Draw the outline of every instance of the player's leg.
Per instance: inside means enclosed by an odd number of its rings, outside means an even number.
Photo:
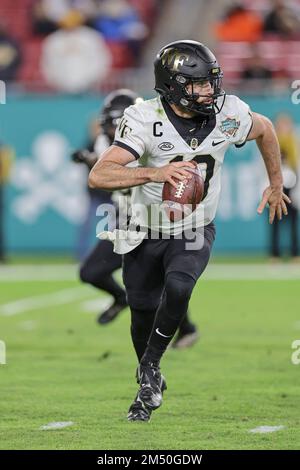
[[[170,240],[164,256],[165,268],[165,285],[163,295],[159,306],[157,312],[153,327],[145,353],[141,361],[141,366],[159,369],[159,363],[167,347],[174,335],[187,310],[191,294],[197,280],[205,269],[209,260],[212,246],[215,236],[215,230],[213,224],[208,225],[210,226],[205,227],[203,245],[201,249],[193,250],[187,252],[185,249],[185,240]],[[148,389],[146,393],[141,392],[140,397],[144,403],[149,408],[157,408],[162,403],[162,394],[158,394],[157,387],[153,387],[153,389]]]
[[[157,308],[145,310],[131,308],[131,336],[133,345],[138,359],[139,364],[146,349],[149,337],[152,330]],[[140,398],[138,393],[129,408],[127,418],[130,421],[149,421],[151,416],[152,410],[147,407]],[[140,385],[142,380],[146,383],[148,382],[144,380],[139,366],[136,371],[136,382]],[[163,392],[166,388],[166,383],[163,377],[159,376],[158,378],[159,382],[159,387],[163,389]]]
[[[190,275],[180,271],[173,271],[166,274],[165,281],[165,286],[163,294],[157,313],[153,327],[146,350],[141,362],[143,363],[159,363],[162,356],[168,345],[174,336],[187,310],[190,297],[196,281]]]
[[[152,330],[158,304],[159,304],[162,292],[164,273],[160,253],[164,242],[158,241],[145,240],[142,244],[133,251],[124,256],[123,265],[123,278],[126,289],[131,312],[131,335],[134,348],[139,362],[144,354],[150,334]],[[128,413],[128,421],[149,421],[152,410],[145,406],[140,398],[138,393],[130,407]],[[142,382],[147,386],[149,379],[138,366],[137,373],[137,382],[141,385]],[[158,380],[159,388],[165,389],[166,385],[158,370],[154,380]]]
[[[121,256],[113,252],[113,246],[111,242],[103,240],[105,241],[99,241],[82,264],[80,268],[80,277],[82,281],[90,284],[99,289],[111,294],[114,299],[113,305],[100,314],[98,318],[99,323],[103,324],[112,321],[127,305],[126,295],[125,291],[114,279],[112,275],[114,271],[121,268],[122,260]]]
[[[154,244],[152,240],[144,240],[143,243],[134,250],[124,255],[123,262],[123,281],[126,288],[127,296],[131,312],[131,335],[134,348],[139,362],[145,350],[152,328],[157,308],[159,304],[162,293],[164,275],[164,271],[159,254],[162,247],[161,241],[157,240],[154,249]]]
[[[131,306],[131,336],[133,344],[139,363],[145,351],[150,334],[152,330],[155,317],[156,313],[156,308],[152,309],[144,309],[144,310],[133,308]]]

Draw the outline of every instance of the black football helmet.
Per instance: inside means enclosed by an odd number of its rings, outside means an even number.
[[[171,43],[163,47],[159,52],[154,63],[155,75],[155,90],[166,99],[167,103],[173,103],[183,108],[183,109],[207,116],[216,114],[220,112],[224,104],[225,96],[225,91],[221,89],[223,73],[213,53],[206,46],[199,42],[190,40],[179,40]],[[207,95],[201,95],[193,91],[193,83],[203,81],[209,81],[213,89],[212,99],[212,103],[198,103],[197,100],[200,96],[207,97]],[[224,97],[221,104],[218,107],[217,100],[220,95]],[[187,85],[191,84],[191,94],[187,90]]]
[[[119,120],[122,116],[126,108],[136,103],[136,102],[139,97],[136,93],[128,89],[119,89],[110,93],[106,98],[104,102],[104,105],[100,114],[100,123],[105,134],[109,134],[115,131]]]

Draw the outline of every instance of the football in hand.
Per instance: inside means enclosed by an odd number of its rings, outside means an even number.
[[[196,162],[192,161],[195,167],[194,169],[187,167],[186,170],[192,173],[192,178],[183,180],[181,181],[175,178],[174,179],[176,183],[176,187],[166,181],[163,186],[162,199],[163,201],[162,206],[171,222],[174,222],[180,220],[189,215],[197,208],[197,205],[202,201],[204,190],[204,181],[199,168]]]

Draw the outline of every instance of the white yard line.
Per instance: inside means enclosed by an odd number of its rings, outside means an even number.
[[[239,280],[257,280],[261,281],[266,280],[300,280],[300,265],[282,263],[274,265],[262,264],[216,264],[210,263],[203,275],[203,280],[226,280],[230,281]],[[57,281],[75,281],[79,279],[77,265],[26,265],[0,266],[0,282],[13,282],[40,281],[44,282]]]
[[[0,282],[6,282],[47,281],[75,281],[79,279],[78,268],[76,264],[72,265],[68,264],[46,265],[40,265],[24,265],[0,266]]]
[[[258,281],[278,280],[282,281],[287,280],[300,280],[300,265],[282,264],[284,263],[276,265],[260,264],[213,264],[209,265],[203,276],[203,279],[210,280],[249,280]]]
[[[32,331],[38,328],[38,324],[39,323],[33,320],[28,320],[26,321],[20,322],[18,325],[19,328],[24,331]]]
[[[66,421],[68,422],[55,422],[49,423],[40,427],[39,429],[42,430],[50,430],[61,429],[74,425],[74,422],[70,421]]]
[[[251,433],[272,433],[281,430],[285,428],[285,426],[281,425],[277,425],[279,426],[260,426],[251,430],[248,431]]]
[[[5,316],[11,316],[24,313],[28,311],[47,308],[51,306],[72,303],[87,297],[89,298],[94,294],[90,287],[86,286],[78,286],[53,292],[24,298],[4,304],[0,305],[0,315]],[[95,296],[97,293],[95,289]]]

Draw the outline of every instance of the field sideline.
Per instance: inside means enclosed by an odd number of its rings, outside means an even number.
[[[201,339],[192,349],[181,351],[169,350],[162,362],[162,370],[167,379],[168,387],[162,408],[153,413],[150,423],[127,423],[126,418],[127,410],[137,390],[134,377],[136,364],[129,333],[129,313],[127,309],[113,324],[100,328],[95,322],[95,314],[108,299],[91,287],[79,285],[73,265],[10,265],[0,267],[1,296],[0,305],[0,339],[6,343],[7,365],[0,365],[0,449],[199,449],[299,449],[300,429],[299,365],[292,365],[292,341],[300,338],[299,291],[300,266],[285,264],[274,266],[259,264],[245,265],[220,263],[212,265],[195,289],[191,302],[191,313],[201,332]],[[283,426],[276,432],[261,435],[249,431],[260,426]],[[54,422],[70,422],[70,426],[63,429],[42,430],[41,427]]]

